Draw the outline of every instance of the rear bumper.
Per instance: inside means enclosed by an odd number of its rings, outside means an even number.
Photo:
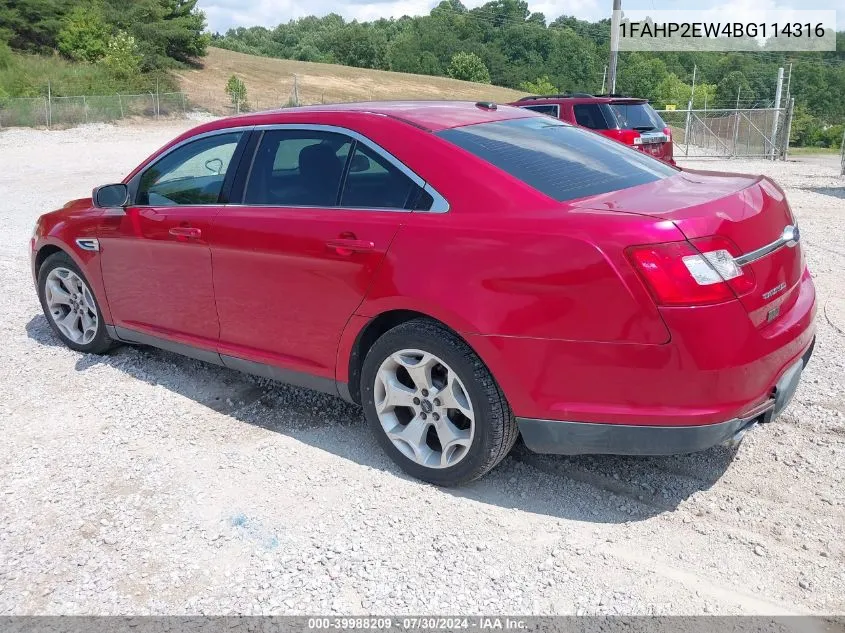
[[[651,456],[681,454],[697,452],[738,438],[757,423],[770,422],[780,415],[792,399],[799,383],[801,374],[812,354],[815,342],[815,338],[801,357],[786,369],[775,384],[770,398],[742,416],[718,423],[690,426],[655,426],[558,421],[527,418],[516,418],[526,447],[539,453],[572,455],[583,454],[605,454]]]
[[[673,338],[669,343],[656,345],[468,335],[467,340],[491,368],[517,418],[620,425],[669,427],[710,425],[742,418],[769,399],[774,385],[789,367],[809,348],[815,336],[815,292],[810,274],[805,272],[792,304],[775,322],[758,329],[738,300],[695,308],[662,308],[661,314]]]

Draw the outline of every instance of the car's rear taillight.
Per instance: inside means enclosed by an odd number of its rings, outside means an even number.
[[[665,134],[667,138],[667,142],[671,143],[672,139],[671,128],[669,127],[664,127],[663,129],[663,133]]]
[[[634,146],[639,146],[642,142],[641,134],[635,130],[628,130],[624,129],[618,131],[618,140],[623,143],[627,145]]]
[[[735,298],[752,290],[755,284],[753,273],[737,265],[734,258],[741,254],[733,243],[725,238],[715,236],[695,240],[631,247],[626,252],[645,282],[656,302],[661,305],[702,305],[722,302]]]

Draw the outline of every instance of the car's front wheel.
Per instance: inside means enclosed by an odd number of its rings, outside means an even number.
[[[39,299],[46,317],[51,327],[65,345],[78,352],[100,354],[106,352],[114,343],[108,334],[98,304],[83,273],[68,255],[59,251],[48,257],[39,269],[38,278]]]
[[[432,321],[419,319],[404,323],[386,332],[369,350],[363,366],[361,396],[367,418],[382,447],[401,468],[413,476],[437,485],[452,486],[469,482],[487,473],[508,454],[517,439],[517,426],[506,400],[490,372],[470,347],[451,331]]]

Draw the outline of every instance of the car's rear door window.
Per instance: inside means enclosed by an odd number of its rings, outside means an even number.
[[[539,105],[519,106],[525,109],[530,110],[556,118],[559,118],[560,106],[557,104],[543,104]]]
[[[600,135],[544,117],[530,117],[452,128],[437,133],[440,137],[477,156],[552,198],[563,201],[595,195],[656,181],[676,174],[677,170],[657,160]]]
[[[419,205],[422,189],[395,166],[370,148],[360,142],[356,144],[353,157],[351,161],[340,203],[341,207],[364,208],[416,209],[423,210]],[[426,209],[432,205],[429,201]]]
[[[575,119],[578,124],[586,128],[603,130],[610,128],[601,107],[597,104],[591,103],[586,104],[576,104],[573,108]]]
[[[173,150],[158,160],[143,173],[138,182],[135,204],[145,206],[169,206],[214,204],[218,202],[227,172],[243,132],[232,132],[213,135],[190,142]]]

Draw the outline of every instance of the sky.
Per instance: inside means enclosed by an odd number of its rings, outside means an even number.
[[[426,15],[440,0],[199,0],[198,5],[206,14],[211,32],[223,32],[232,27],[261,25],[271,28],[282,22],[308,15],[325,15],[334,11],[347,19],[369,20],[407,15]],[[724,8],[725,19],[733,20],[741,16],[751,20],[757,20],[761,10],[792,9],[837,9],[837,28],[845,31],[845,8],[840,0],[725,0],[622,0],[623,8],[668,10],[686,8],[694,9]],[[549,22],[561,15],[573,15],[581,19],[594,20],[610,16],[612,0],[528,0],[529,8],[532,12],[542,12]],[[462,0],[469,9],[484,4],[485,0]]]

